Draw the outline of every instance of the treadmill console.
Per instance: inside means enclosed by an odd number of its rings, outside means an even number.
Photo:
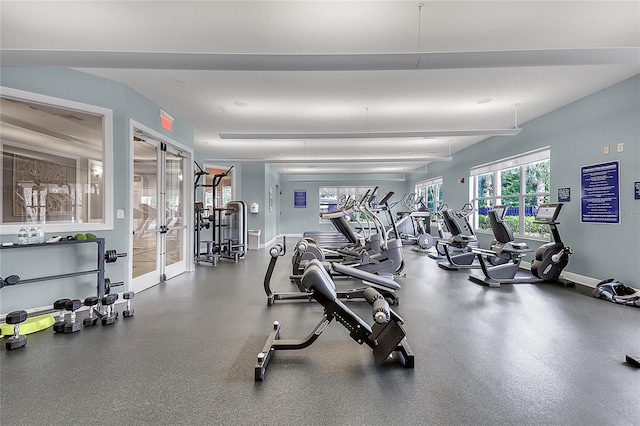
[[[503,205],[496,205],[491,209],[496,212],[498,218],[503,219],[505,215],[507,208],[507,206]]]
[[[536,221],[540,222],[555,223],[563,204],[561,203],[556,203],[554,204],[541,204],[538,208],[535,218]]]

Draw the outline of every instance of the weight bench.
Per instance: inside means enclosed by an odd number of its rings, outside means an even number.
[[[367,287],[354,288],[337,291],[337,297],[341,299],[355,299],[364,297],[364,290],[368,287],[372,287],[376,288],[393,306],[399,304],[399,298],[395,292],[401,288],[399,284],[391,278],[383,276],[338,263],[319,262],[331,277],[332,272],[345,277],[355,278],[361,280]],[[312,292],[301,283],[302,275],[292,276],[290,278],[294,279],[299,291],[297,292],[276,293],[271,288],[271,280],[278,258],[286,255],[286,245],[280,244],[276,244],[270,249],[269,253],[271,257],[264,280],[264,290],[267,296],[267,302],[268,306],[273,305],[276,300],[312,300]],[[310,261],[305,261],[307,267]]]
[[[307,338],[300,340],[280,340],[281,325],[276,321],[264,347],[258,355],[255,370],[255,380],[260,381],[264,380],[266,368],[272,356],[276,350],[297,350],[305,348],[314,343],[334,318],[343,325],[350,333],[350,337],[359,344],[367,344],[373,351],[375,362],[379,367],[389,359],[394,358],[403,363],[405,368],[414,368],[414,355],[406,340],[406,332],[402,326],[403,320],[389,306],[387,301],[373,288],[367,288],[364,292],[364,297],[372,307],[372,312],[374,323],[371,327],[343,303],[337,296],[334,284],[326,270],[318,260],[311,260],[305,270],[302,279],[302,283],[311,293],[311,297],[324,307],[324,317]]]

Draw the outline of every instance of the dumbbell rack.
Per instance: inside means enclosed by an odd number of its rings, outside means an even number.
[[[53,247],[66,246],[74,246],[80,244],[92,243],[97,244],[97,250],[98,252],[96,269],[59,274],[45,276],[25,279],[21,279],[18,284],[23,284],[73,277],[85,275],[97,274],[97,297],[101,299],[105,296],[105,265],[106,255],[104,238],[97,238],[90,240],[63,240],[53,243],[43,243],[19,245],[0,246],[0,250],[10,250],[28,248]]]

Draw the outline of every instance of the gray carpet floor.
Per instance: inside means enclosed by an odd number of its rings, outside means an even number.
[[[319,303],[304,301],[278,301],[268,308],[262,285],[269,258],[267,250],[251,251],[241,262],[222,261],[215,267],[206,265],[135,295],[135,317],[127,319],[120,318],[114,326],[85,328],[73,335],[55,335],[51,329],[29,335],[27,347],[14,351],[0,350],[0,422],[3,426],[80,424],[231,425],[631,425],[640,425],[640,370],[625,364],[625,354],[640,354],[640,309],[615,305],[582,294],[575,289],[552,284],[505,285],[497,290],[469,282],[468,271],[450,272],[439,269],[432,259],[405,247],[405,277],[396,280],[402,285],[397,313],[404,318],[408,341],[415,354],[415,369],[375,365],[371,350],[352,341],[344,327],[334,321],[311,347],[298,351],[277,352],[269,365],[264,382],[254,382],[254,365],[276,319],[282,324],[282,338],[304,338],[321,319],[323,311]],[[289,281],[290,255],[280,258],[272,282],[279,292],[296,289]],[[372,310],[365,301],[345,302],[369,324]],[[338,288],[356,284],[352,281],[338,280]]]

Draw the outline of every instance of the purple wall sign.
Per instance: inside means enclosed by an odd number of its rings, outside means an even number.
[[[558,202],[567,203],[565,202],[570,202],[571,196],[571,192],[570,188],[566,187],[568,188],[559,188],[558,191]]]
[[[294,208],[306,208],[306,190],[304,189],[295,189],[294,192]]]
[[[586,166],[581,168],[581,221],[584,223],[599,223],[620,224],[619,173],[619,161],[605,163]]]

